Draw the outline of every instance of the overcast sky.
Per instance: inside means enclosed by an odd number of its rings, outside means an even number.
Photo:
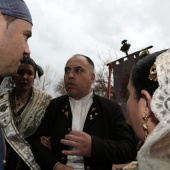
[[[110,54],[113,60],[126,56],[120,49],[122,40],[127,39],[131,46],[129,53],[131,53],[151,45],[154,47],[149,51],[153,52],[170,47],[170,24],[169,20],[170,14],[170,0],[25,0],[31,12],[33,20],[33,35],[29,41],[32,56],[38,64],[44,67],[48,65],[58,73],[58,75],[62,77],[65,64],[69,57],[77,53],[83,54],[89,56],[97,65],[99,62],[97,57],[98,53],[103,59],[108,58]]]

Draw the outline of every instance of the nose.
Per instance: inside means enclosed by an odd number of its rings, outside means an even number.
[[[28,76],[27,73],[23,73],[22,77],[26,79],[27,79]]]
[[[74,74],[73,70],[70,70],[69,74],[68,72],[68,77],[69,79],[73,79],[74,78]]]
[[[28,43],[27,41],[25,48],[24,53],[25,54],[26,54],[30,55],[31,53]]]

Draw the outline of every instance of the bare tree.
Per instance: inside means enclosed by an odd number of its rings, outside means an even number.
[[[66,93],[64,82],[64,79],[62,78],[61,77],[54,88],[55,93],[56,92],[58,96],[63,95],[67,94]]]
[[[97,68],[96,72],[95,76],[96,75],[95,81],[93,87],[94,90],[96,94],[97,94],[103,97],[106,97],[106,95],[108,88],[108,78],[109,72],[107,64],[108,63],[111,61],[112,61],[112,57],[110,53],[109,52],[108,58],[104,59],[102,59],[101,54],[98,54],[97,57],[99,58],[100,64]],[[114,88],[113,83],[113,76],[111,76],[110,91],[111,100],[115,100]]]
[[[57,86],[54,84],[58,82],[55,82],[55,80],[57,76],[56,72],[48,65],[42,70],[44,70],[44,74],[43,75],[38,81],[38,78],[35,82],[35,87],[36,87],[52,95],[52,97],[56,97],[55,91],[54,90],[54,86]]]

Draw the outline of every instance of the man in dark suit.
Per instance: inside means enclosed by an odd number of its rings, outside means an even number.
[[[70,58],[66,63],[64,79],[65,87],[68,94],[52,100],[49,105],[41,125],[34,137],[30,142],[36,160],[43,170],[84,170],[112,170],[112,164],[118,164],[127,163],[135,159],[136,155],[136,145],[135,140],[126,122],[119,105],[109,100],[94,94],[92,87],[95,78],[94,69],[94,63],[90,58],[83,55],[77,54]],[[50,138],[50,144],[49,148],[45,147],[48,143],[46,140],[40,141],[40,136],[45,136]]]

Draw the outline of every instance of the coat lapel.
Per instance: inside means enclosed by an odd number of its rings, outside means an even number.
[[[66,102],[62,107],[60,111],[62,116],[62,118],[63,116],[66,122],[67,127],[64,128],[67,128],[68,133],[70,130],[71,132],[72,124],[72,116],[71,109],[69,103],[70,102]]]
[[[83,129],[83,131],[85,131],[86,132],[94,123],[102,114],[103,113],[98,110],[100,109],[96,109],[100,107],[96,107],[95,97],[93,97],[93,103],[90,108],[87,115]],[[61,114],[65,117],[63,118],[66,119],[67,123],[67,127],[70,131],[72,127],[72,114],[71,109],[68,98],[67,100],[63,106],[62,105],[60,112],[61,110]]]
[[[83,131],[87,131],[88,127],[89,129],[91,125],[94,124],[95,121],[100,117],[101,113],[99,112],[98,111],[94,104],[95,103],[93,103],[89,110],[89,111],[86,118],[84,126]]]

